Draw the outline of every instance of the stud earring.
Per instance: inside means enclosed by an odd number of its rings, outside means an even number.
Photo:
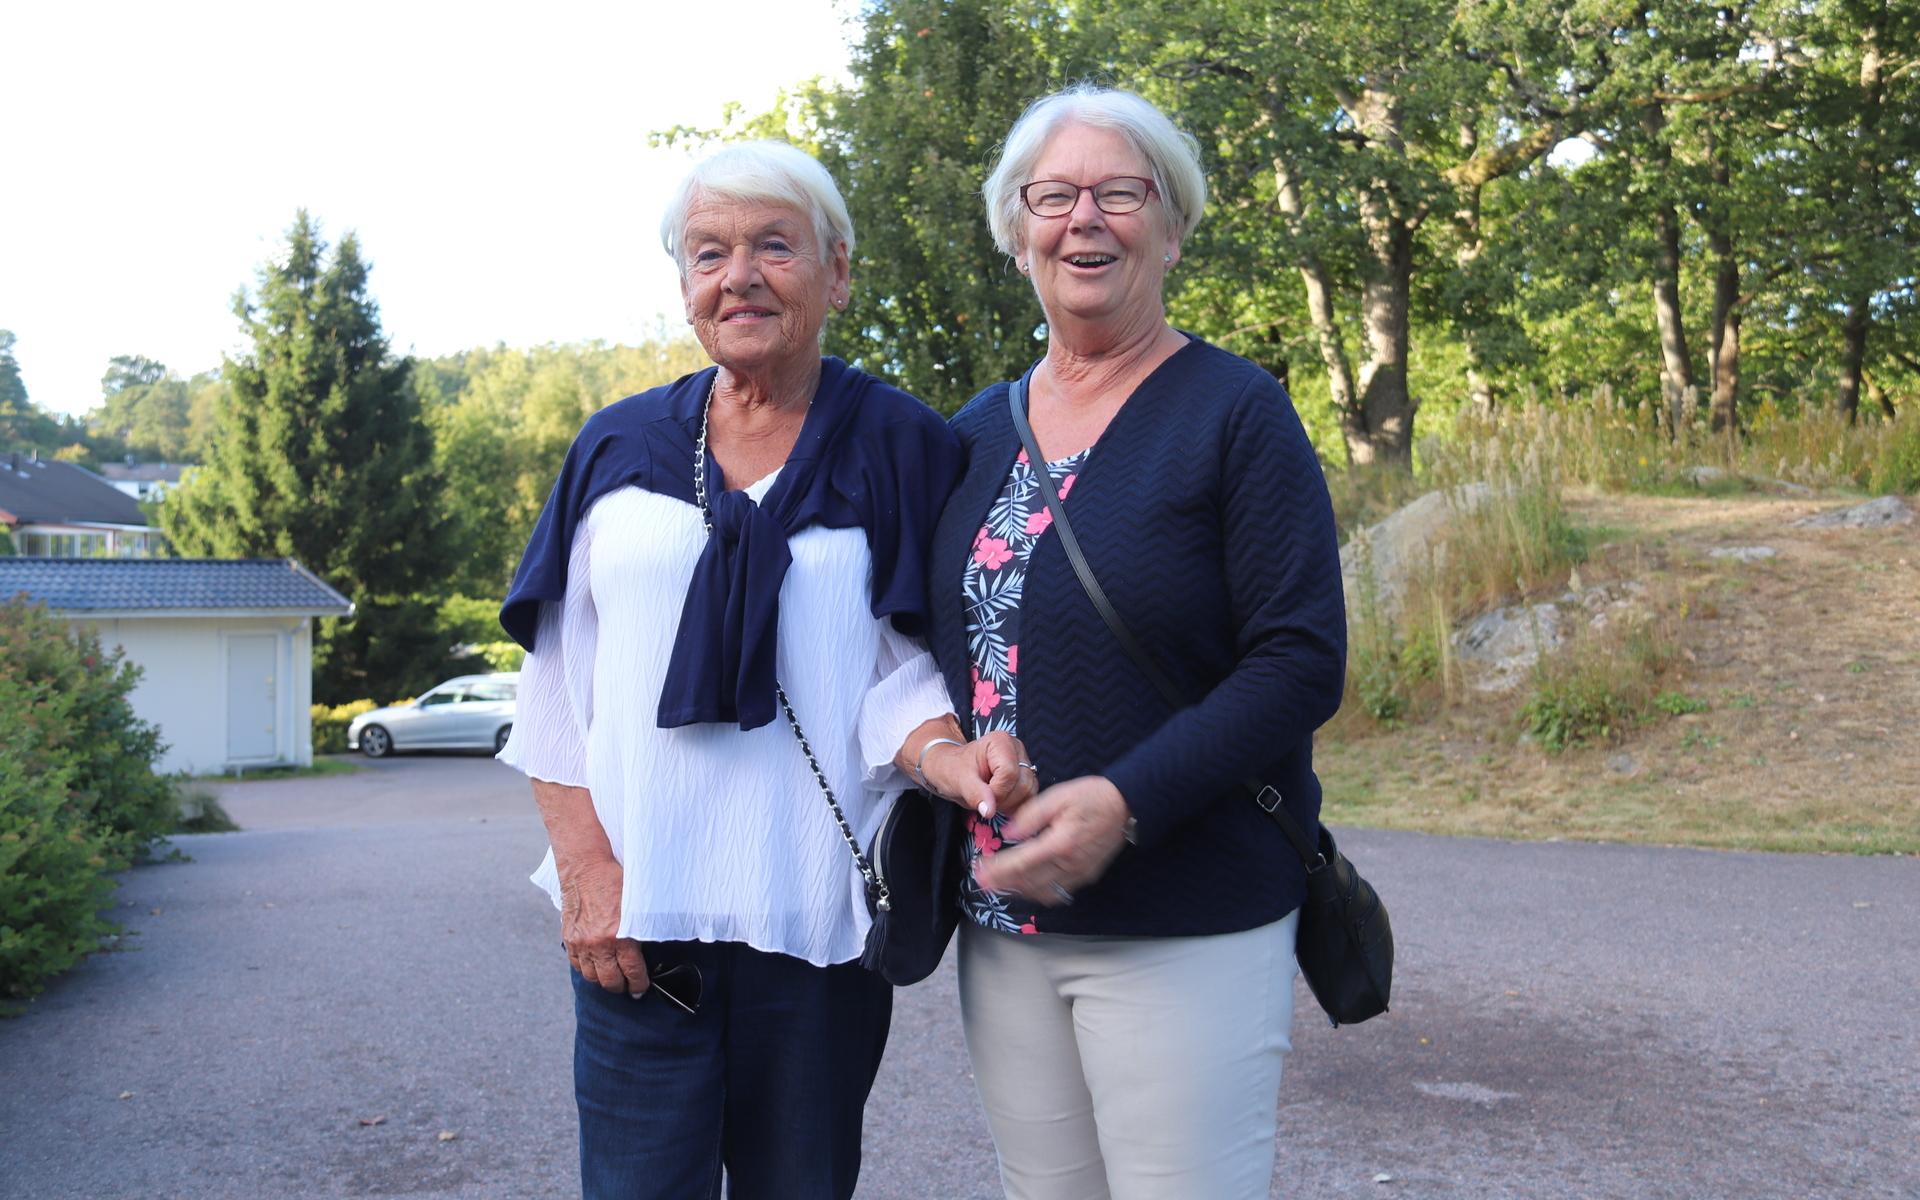
[[[1172,264],[1174,260],[1172,255],[1169,253],[1164,256],[1164,263],[1168,265]]]

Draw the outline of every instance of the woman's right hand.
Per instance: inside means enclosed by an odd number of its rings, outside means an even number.
[[[623,890],[623,869],[618,860],[608,857],[560,869],[563,942],[569,962],[584,978],[611,992],[622,992],[637,998],[649,988],[650,982],[639,941],[618,936]]]

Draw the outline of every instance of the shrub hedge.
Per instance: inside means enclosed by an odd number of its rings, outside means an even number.
[[[315,754],[339,754],[347,752],[347,730],[352,718],[380,706],[371,700],[363,699],[336,706],[313,704],[310,710],[313,750]]]
[[[96,635],[73,630],[38,607],[16,600],[0,604],[0,710],[10,718],[0,724],[0,1004],[36,994],[44,982],[91,951],[112,927],[100,914],[113,890],[112,874],[144,856],[172,826],[177,812],[173,783],[151,769],[162,748],[156,728],[136,717],[127,698],[140,674],[118,651],[104,654]]]

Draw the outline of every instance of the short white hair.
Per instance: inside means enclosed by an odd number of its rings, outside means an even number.
[[[1198,143],[1151,103],[1133,92],[1080,82],[1031,103],[1006,136],[999,159],[982,188],[995,245],[1009,255],[1019,254],[1026,210],[1019,194],[1049,141],[1062,127],[1075,124],[1117,131],[1143,156],[1177,237],[1185,239],[1199,223],[1206,199],[1206,179],[1200,163]]]
[[[684,274],[681,240],[689,211],[697,199],[707,198],[786,206],[805,214],[812,224],[824,260],[830,260],[835,246],[843,242],[850,259],[856,238],[847,206],[830,173],[816,159],[788,143],[769,139],[731,144],[696,163],[680,183],[660,222],[661,245]]]

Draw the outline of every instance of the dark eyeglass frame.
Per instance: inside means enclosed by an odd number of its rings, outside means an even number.
[[[697,1013],[702,999],[703,981],[697,965],[682,963],[673,965],[655,964],[649,967],[649,986],[645,995],[656,994],[688,1015]]]
[[[1069,215],[1076,209],[1082,192],[1092,192],[1096,208],[1109,215],[1121,215],[1141,210],[1158,189],[1151,178],[1121,175],[1109,177],[1084,186],[1063,180],[1037,180],[1022,186],[1019,190],[1020,199],[1032,214],[1047,220]],[[1029,190],[1044,185],[1051,185],[1072,191],[1072,197],[1067,207],[1058,212],[1041,212],[1029,197]],[[1141,184],[1138,203],[1123,207],[1109,207],[1102,199],[1100,189],[1119,181]]]

